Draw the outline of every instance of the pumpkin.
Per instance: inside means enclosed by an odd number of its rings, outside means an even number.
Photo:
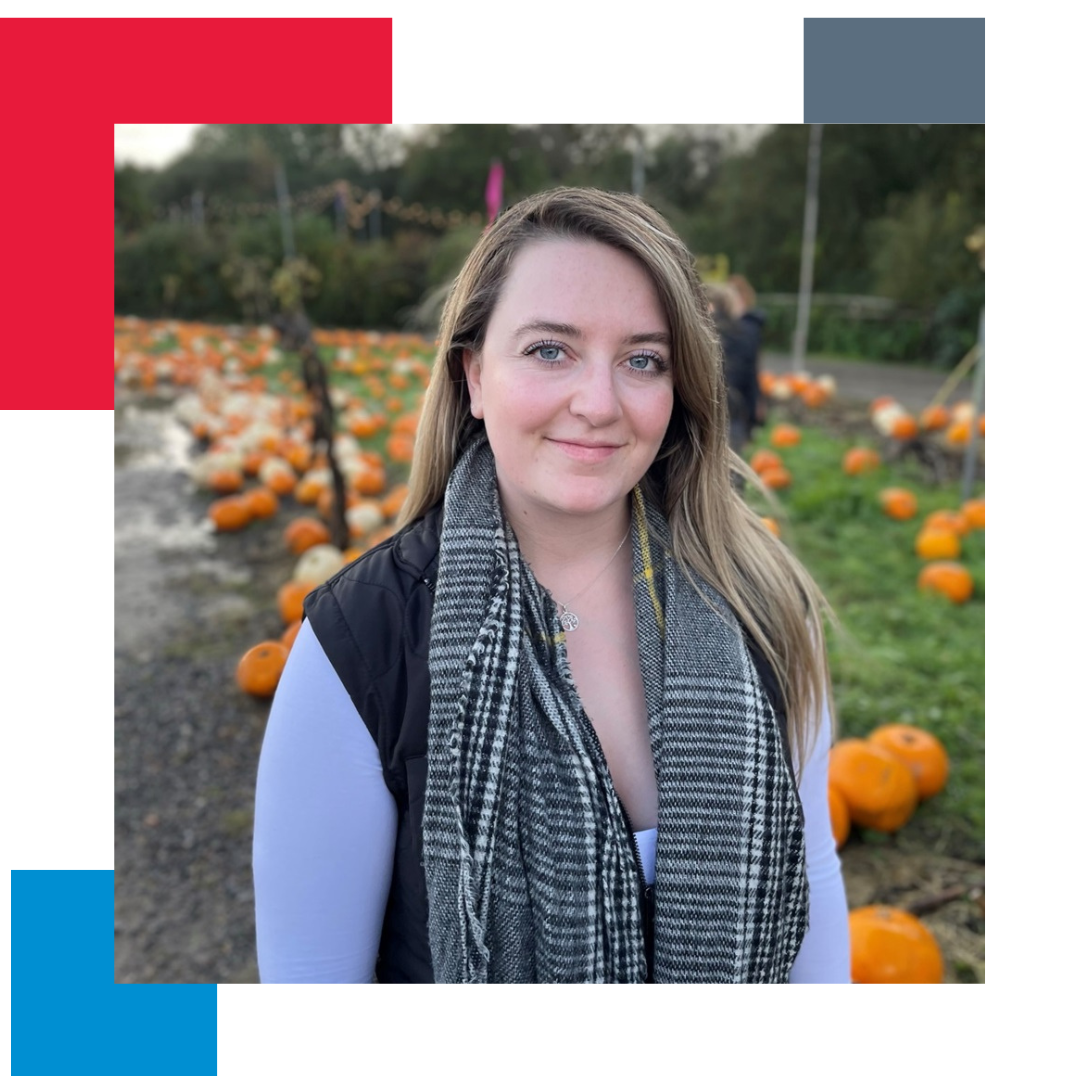
[[[235,531],[246,527],[251,519],[251,512],[244,497],[240,496],[228,496],[210,503],[207,512],[217,531]]]
[[[779,524],[774,518],[767,516],[761,516],[760,520],[773,535],[779,537],[781,533]]]
[[[907,489],[893,487],[884,489],[878,493],[879,502],[886,514],[895,520],[907,520],[915,516],[918,510],[918,504],[915,495]]]
[[[404,484],[398,484],[383,498],[380,504],[380,508],[384,518],[388,521],[395,519],[399,513],[408,495],[408,486]]]
[[[303,601],[307,594],[315,587],[315,583],[307,581],[290,580],[281,586],[277,593],[277,605],[283,624],[288,625],[303,617]]]
[[[920,415],[920,424],[925,431],[933,431],[942,430],[948,425],[950,417],[949,411],[942,405],[935,405],[924,408]]]
[[[935,561],[928,564],[921,570],[917,580],[919,590],[939,593],[958,605],[970,599],[975,588],[970,572],[961,564],[951,561]]]
[[[766,468],[783,467],[783,461],[780,456],[773,451],[765,448],[756,451],[750,459],[749,463],[752,470],[759,474]]]
[[[846,842],[850,834],[851,820],[846,801],[840,791],[835,785],[828,784],[828,802],[831,826],[836,848],[840,849]]]
[[[846,452],[842,461],[842,469],[845,474],[853,476],[870,472],[877,469],[881,463],[879,454],[871,448],[857,446],[851,448]]]
[[[280,496],[286,496],[292,493],[296,485],[297,480],[296,475],[290,464],[281,457],[269,457],[263,463],[259,470],[258,476],[261,483],[270,488],[276,494]]]
[[[801,433],[799,429],[791,425],[785,424],[779,424],[773,429],[770,440],[773,446],[780,448],[797,446],[801,441]]]
[[[302,619],[295,619],[287,628],[280,638],[281,642],[290,650],[302,624]]]
[[[871,421],[876,430],[883,436],[890,436],[895,422],[901,417],[907,415],[905,408],[895,402],[889,402],[872,411]]]
[[[414,449],[414,438],[406,433],[394,433],[387,438],[386,445],[387,457],[392,461],[399,463],[410,463],[413,457]]]
[[[345,516],[350,538],[357,539],[365,536],[384,523],[384,515],[380,503],[374,500],[366,499],[347,509]]]
[[[288,524],[284,532],[284,541],[292,554],[299,555],[318,544],[324,544],[329,542],[330,536],[329,530],[323,522],[311,517],[298,517]]]
[[[288,654],[289,648],[280,641],[269,640],[258,644],[247,651],[239,661],[236,671],[236,678],[241,689],[254,696],[269,697],[276,691]]]
[[[345,564],[342,551],[334,545],[327,543],[321,543],[308,548],[300,557],[293,573],[293,580],[311,582],[317,585],[323,583]]]
[[[924,800],[940,792],[945,786],[949,771],[949,758],[944,746],[939,739],[928,731],[913,725],[895,723],[880,726],[869,734],[868,741],[892,753],[905,763],[911,771],[918,789],[920,800]]]
[[[894,418],[888,432],[892,438],[902,441],[908,441],[916,437],[919,433],[919,424],[909,413],[902,413]]]
[[[864,739],[848,738],[837,742],[830,751],[828,781],[837,788],[847,804],[852,824],[884,832],[896,832],[910,819],[918,803],[918,789],[910,770],[898,757]]]
[[[934,511],[928,515],[923,524],[923,529],[934,528],[942,528],[951,530],[961,537],[969,531],[970,527],[967,520],[962,512],[942,509]]]
[[[208,485],[215,493],[225,495],[239,492],[243,485],[243,474],[238,468],[220,468],[209,474]]]
[[[884,408],[898,405],[894,397],[885,395],[877,397],[871,401],[869,408],[871,418],[877,413]]]
[[[961,512],[970,529],[985,530],[985,501],[984,496],[964,502],[961,508]]]
[[[263,519],[273,516],[279,508],[277,496],[268,487],[258,487],[250,490],[243,496],[252,518]]]
[[[772,489],[781,489],[789,487],[791,483],[791,474],[785,467],[781,466],[766,467],[759,475],[761,480],[764,485]]]
[[[901,909],[884,905],[871,905],[854,909],[849,914],[849,923],[852,965],[852,982],[857,983],[942,983],[944,976],[944,960],[936,938],[924,922]]]
[[[358,494],[365,496],[375,496],[380,495],[386,490],[386,475],[384,467],[380,464],[376,465],[365,459],[359,458],[351,479],[351,485]]]
[[[945,432],[945,439],[949,444],[956,445],[965,445],[970,441],[971,431],[970,423],[962,420],[954,420],[948,427]]]
[[[914,546],[916,554],[921,558],[929,560],[954,559],[959,556],[961,548],[960,538],[953,529],[930,526],[925,526],[916,537]]]
[[[327,479],[321,475],[313,475],[309,473],[299,480],[294,493],[297,502],[304,505],[315,505],[323,491],[329,486]]]
[[[816,382],[812,382],[800,392],[800,396],[804,404],[809,408],[818,408],[825,404],[828,399],[829,395],[825,388]]]

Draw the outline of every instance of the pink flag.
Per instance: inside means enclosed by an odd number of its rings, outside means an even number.
[[[502,164],[498,159],[494,159],[491,164],[486,186],[485,195],[488,213],[488,224],[493,223],[502,206],[502,190],[504,170]]]

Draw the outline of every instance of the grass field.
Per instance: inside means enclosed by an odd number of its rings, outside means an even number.
[[[874,473],[847,477],[839,467],[844,451],[851,445],[876,445],[868,426],[867,436],[844,438],[804,425],[800,445],[778,451],[792,475],[792,486],[776,494],[782,511],[782,537],[817,579],[839,618],[840,632],[829,632],[829,649],[841,735],[863,736],[880,724],[898,722],[922,726],[944,742],[952,763],[946,790],[923,804],[894,840],[865,833],[863,839],[928,848],[960,858],[981,861],[984,850],[984,618],[985,552],[983,531],[972,531],[963,536],[960,561],[974,575],[975,593],[964,605],[918,591],[915,583],[923,563],[913,546],[921,523],[930,511],[960,507],[960,483],[931,487],[920,467],[909,459],[884,464]],[[918,499],[919,513],[908,521],[890,520],[878,505],[878,491],[889,486],[907,487]],[[777,514],[755,491],[747,497],[764,513]],[[768,444],[770,430],[761,431],[747,453]]]

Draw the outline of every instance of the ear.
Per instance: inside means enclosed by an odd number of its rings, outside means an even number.
[[[462,362],[469,390],[471,402],[471,411],[474,418],[483,420],[483,412],[481,386],[481,360],[479,354],[469,349],[464,349],[462,355]]]

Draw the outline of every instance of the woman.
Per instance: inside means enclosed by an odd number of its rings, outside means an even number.
[[[587,189],[558,189],[522,201],[499,218],[472,251],[446,304],[399,532],[312,593],[270,716],[258,777],[254,859],[259,962],[262,981],[848,981],[846,905],[827,811],[828,677],[820,646],[822,597],[806,573],[733,491],[716,340],[692,256],[662,217],[637,198]]]

